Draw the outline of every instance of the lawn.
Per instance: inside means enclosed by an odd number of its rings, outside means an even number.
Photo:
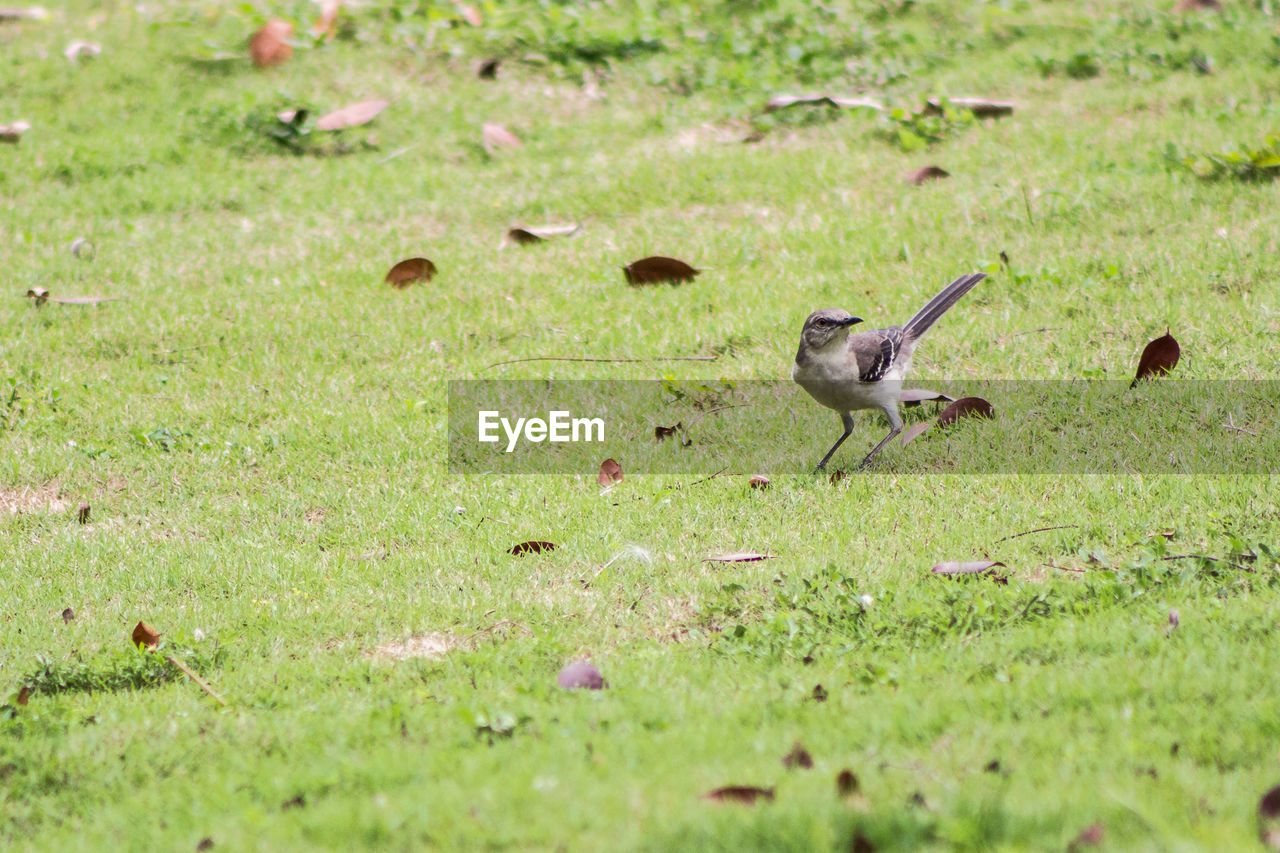
[[[1280,378],[1279,25],[1266,1],[1184,12],[1125,2],[561,2],[343,3],[328,33],[313,34],[321,4],[72,2],[0,24],[0,125],[27,123],[0,151],[0,593],[0,847],[17,850],[1066,850],[1260,850],[1259,798],[1279,781],[1280,536],[1272,381]],[[888,449],[870,471],[855,465],[885,431],[881,415],[863,411],[827,477],[811,470],[839,432],[837,415],[801,398],[758,432],[736,431],[734,465],[681,464],[679,441],[642,436],[523,475],[450,455],[451,380],[628,380],[696,413],[691,453],[717,447],[715,404],[758,379],[787,385],[802,322],[813,309],[842,306],[875,327],[902,322],[948,281],[973,269],[991,273],[923,341],[913,372],[928,387],[1104,387],[1112,400],[1098,434],[1159,448],[1152,465],[1000,463],[1019,442],[1017,406],[992,391],[996,420],[968,419]],[[1244,464],[1165,465],[1163,424],[1180,424]],[[702,271],[689,283],[629,286],[620,267],[649,255],[675,256]],[[249,36],[273,19],[293,25],[291,57],[261,69],[249,61]],[[1128,389],[1145,344],[1169,332],[1182,347],[1174,372]],[[370,99],[389,102],[369,123],[327,132],[320,116]],[[390,266],[408,257],[429,257],[437,274],[402,289],[383,283]],[[599,667],[605,690],[561,689],[556,674],[579,659]],[[816,94],[873,99],[885,109],[810,102],[767,111],[771,97]],[[574,234],[509,246],[510,227],[579,223]],[[950,99],[971,96],[1014,104],[1013,115],[980,118]],[[975,576],[938,577],[936,563],[984,560],[1002,564]],[[597,467],[606,454],[620,462],[622,481],[602,488]],[[762,790],[751,804],[707,795],[730,785]],[[161,633],[158,649],[132,644],[139,621]],[[932,164],[950,177],[917,185],[904,176]],[[555,550],[512,555],[528,540],[554,542]],[[712,562],[732,551],[771,559]]]

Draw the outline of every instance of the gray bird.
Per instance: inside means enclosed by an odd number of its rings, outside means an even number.
[[[792,378],[818,402],[840,414],[843,432],[816,467],[815,473],[820,472],[853,430],[852,410],[880,409],[889,421],[890,431],[866,456],[860,467],[866,467],[883,447],[902,431],[903,422],[899,414],[899,399],[902,383],[916,345],[932,325],[965,294],[987,276],[983,272],[959,277],[949,284],[904,325],[852,334],[850,328],[863,320],[841,309],[825,309],[813,312],[805,321],[792,373]]]

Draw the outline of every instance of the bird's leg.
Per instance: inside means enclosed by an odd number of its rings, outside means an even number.
[[[901,432],[903,426],[903,422],[895,407],[883,410],[890,423],[890,431],[870,452],[864,459],[859,468],[864,469],[869,466],[880,450]]]
[[[827,462],[852,432],[854,425],[854,421],[852,415],[848,411],[841,414],[842,424],[844,428],[842,434],[818,464],[813,473],[818,474],[824,469]]]

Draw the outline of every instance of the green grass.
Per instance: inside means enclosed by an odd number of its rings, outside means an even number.
[[[602,495],[593,466],[576,474],[468,478],[446,471],[446,380],[475,378],[786,379],[804,316],[838,304],[876,324],[901,322],[953,275],[983,267],[994,274],[942,321],[915,358],[917,374],[955,379],[1129,379],[1145,342],[1170,329],[1183,347],[1178,379],[1274,379],[1279,358],[1277,183],[1199,177],[1178,158],[1266,149],[1276,130],[1274,21],[1261,3],[1231,2],[1222,14],[1179,16],[1128,3],[962,3],[572,4],[482,3],[482,27],[454,26],[451,4],[365,5],[346,11],[341,35],[272,70],[191,60],[235,50],[271,16],[308,28],[315,4],[68,4],[41,22],[0,23],[0,123],[31,122],[19,145],[0,145],[0,262],[6,272],[0,311],[0,659],[0,844],[7,849],[253,849],[847,849],[858,834],[882,849],[1058,849],[1099,820],[1111,850],[1248,850],[1259,796],[1276,782],[1280,520],[1275,476],[933,475],[911,469],[907,450],[888,449],[883,469],[833,482],[806,473],[837,434],[837,418],[815,406],[798,414],[812,451],[769,471],[771,489],[750,490],[743,477],[644,476],[619,455],[627,479]],[[291,151],[263,132],[277,111],[305,105],[317,114],[372,97],[393,102],[371,125]],[[912,119],[928,97],[975,94],[1017,102],[1014,116],[994,121]],[[674,255],[706,270],[684,287],[627,288],[618,267],[652,253]],[[881,97],[900,117],[805,107],[764,114],[769,96],[813,91]],[[227,710],[128,640],[143,618],[231,703]],[[578,220],[582,233],[539,246],[497,249],[508,226]],[[988,557],[1005,562],[1009,584],[932,577],[935,562]],[[399,293],[380,283],[391,263],[420,253],[440,267],[435,281]],[[611,684],[599,694],[557,689],[558,668],[589,656]],[[751,807],[713,804],[700,795],[730,783],[776,787],[776,801]],[[835,463],[850,467],[884,431],[879,417],[864,413]],[[440,657],[392,661],[373,650],[420,635],[448,645]],[[489,155],[479,141],[483,122],[506,124],[525,147]],[[650,358],[708,355],[713,362],[495,362],[543,357]],[[30,288],[115,299],[97,306],[30,303]],[[75,66],[61,53],[76,38],[101,43],[102,56]],[[722,564],[702,559],[732,549],[772,553],[770,561]],[[953,177],[914,188],[902,176],[933,162]],[[525,539],[554,540],[555,552],[515,558],[506,549]],[[861,783],[851,803],[836,796],[835,775],[849,767]],[[780,760],[800,740],[816,767],[786,771]],[[474,62],[503,57],[497,81],[475,79]],[[94,243],[92,258],[68,251],[80,236]]]

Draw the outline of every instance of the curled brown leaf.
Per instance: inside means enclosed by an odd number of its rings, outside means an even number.
[[[628,284],[634,285],[653,284],[666,282],[677,283],[692,281],[701,271],[678,259],[662,256],[651,256],[633,262],[623,267],[624,275]]]
[[[607,458],[601,463],[598,474],[598,482],[601,487],[608,487],[623,480],[623,473],[620,465],[614,458]]]
[[[948,426],[960,419],[968,417],[985,418],[994,418],[994,409],[988,401],[979,397],[971,396],[959,398],[946,407],[937,419],[937,425],[943,427]]]
[[[550,552],[556,550],[556,545],[550,541],[540,540],[529,540],[517,544],[508,549],[508,553],[518,556],[529,554],[539,554],[545,552]]]
[[[703,795],[705,799],[720,802],[729,802],[752,805],[758,800],[773,801],[775,797],[774,788],[764,788],[753,786],[745,786],[733,785],[715,789]]]
[[[273,20],[264,25],[251,37],[249,48],[250,56],[255,66],[262,68],[280,65],[291,58],[293,50],[288,42],[293,32],[292,24],[278,20]]]
[[[428,259],[420,257],[414,257],[399,262],[392,267],[386,275],[384,281],[396,289],[403,289],[419,281],[429,282],[437,272],[436,266]]]
[[[1149,342],[1144,349],[1139,361],[1135,377],[1129,388],[1135,387],[1139,381],[1156,376],[1168,374],[1176,367],[1180,358],[1180,346],[1169,332]]]
[[[914,185],[921,185],[926,183],[943,179],[950,177],[950,173],[935,165],[928,165],[912,171],[906,175],[906,181]]]
[[[145,622],[140,621],[133,630],[131,636],[134,647],[141,645],[150,651],[156,649],[160,640],[161,634]]]

